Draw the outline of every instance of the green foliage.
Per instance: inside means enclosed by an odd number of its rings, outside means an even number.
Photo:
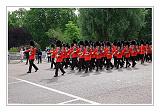
[[[55,28],[57,29],[49,29],[47,33],[46,31],[47,36],[50,38],[55,38],[59,40],[64,41],[64,35],[60,28]]]
[[[18,48],[14,47],[13,47],[9,49],[9,52],[18,52],[19,51]]]
[[[23,27],[25,18],[27,13],[27,10],[23,8],[20,8],[20,9],[13,12],[8,12],[8,26],[11,27],[18,28],[19,27]]]
[[[27,30],[31,35],[34,41],[38,43],[42,49],[43,49],[50,44],[49,40],[55,39],[55,38],[64,42],[70,43],[74,40],[78,40],[76,41],[83,40],[108,40],[112,41],[116,39],[123,39],[127,40],[135,38],[141,39],[142,38],[147,39],[151,39],[152,33],[152,9],[150,8],[147,9],[143,8],[81,8],[77,10],[79,11],[79,16],[78,16],[74,13],[77,9],[73,8],[31,8],[30,10],[26,10],[22,8],[13,12],[8,12],[8,24],[9,28],[17,28],[21,27]]]
[[[64,33],[65,42],[70,43],[74,40],[79,41],[80,37],[80,29],[77,27],[79,26],[77,26],[71,21],[69,21],[68,24],[64,25],[66,26]]]
[[[92,36],[97,36],[96,39],[97,40],[113,40],[114,38],[117,39],[128,39],[129,35],[134,35],[135,33],[137,34],[135,37],[139,36],[138,35],[136,32],[139,32],[144,26],[145,28],[145,19],[146,13],[147,15],[146,9],[140,8],[142,9],[138,8],[125,9],[121,8],[122,9],[114,8],[108,8],[100,9],[102,8],[97,9],[93,9],[89,8],[91,9],[80,9],[79,25],[81,29],[81,32],[83,36],[87,37],[86,39],[92,38]]]

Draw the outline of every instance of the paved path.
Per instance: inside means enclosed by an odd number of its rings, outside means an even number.
[[[67,73],[63,76],[60,75],[59,77],[53,78],[54,73],[54,69],[50,69],[50,63],[46,63],[38,64],[39,71],[35,73],[33,68],[31,74],[25,74],[28,70],[28,66],[24,63],[12,64],[8,64],[8,105],[19,104],[47,104],[45,105],[52,104],[50,105],[57,104],[68,104],[66,105],[75,104],[115,104],[152,104],[152,63],[146,63],[142,65],[138,63],[136,68],[127,68],[129,69],[124,68],[119,70],[114,70],[109,71],[105,70],[98,72],[94,71],[86,74],[85,72],[72,71],[69,69],[66,70]]]

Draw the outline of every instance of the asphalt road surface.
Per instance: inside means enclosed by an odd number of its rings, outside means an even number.
[[[26,105],[30,104],[41,105],[52,105],[56,104],[61,105],[71,105],[75,104],[90,105],[109,104],[113,105],[118,104],[152,104],[152,63],[146,63],[142,66],[139,62],[135,68],[124,68],[117,70],[116,69],[110,70],[103,70],[98,72],[94,71],[87,73],[75,71],[71,71],[69,68],[64,70],[67,72],[64,76],[59,75],[59,77],[53,77],[55,70],[50,68],[50,63],[45,62],[41,64],[37,64],[39,71],[35,72],[33,67],[31,74],[27,74],[28,69],[28,65],[24,63],[12,64],[8,64],[8,105]],[[61,74],[61,72],[58,73]]]

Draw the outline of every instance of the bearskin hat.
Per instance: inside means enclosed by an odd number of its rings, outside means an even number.
[[[62,44],[60,40],[59,39],[56,43],[57,48],[58,47],[62,47]]]
[[[30,46],[33,46],[34,48],[35,44],[34,41],[30,41]]]
[[[73,44],[77,44],[77,42],[74,38],[73,43]]]
[[[144,41],[142,40],[141,39],[140,44],[144,44]]]
[[[54,48],[56,46],[53,44],[51,44],[51,48]]]
[[[95,45],[98,46],[100,46],[100,43],[97,41]]]
[[[121,42],[117,42],[117,46],[121,47]]]
[[[84,45],[84,43],[85,42],[81,41],[80,40],[79,45]]]

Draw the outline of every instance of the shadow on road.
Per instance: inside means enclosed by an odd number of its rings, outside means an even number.
[[[110,70],[107,70],[106,73],[112,73],[114,71]]]
[[[133,70],[138,70],[140,68],[133,68]]]
[[[119,67],[118,72],[123,72],[122,68],[120,68]]]
[[[89,73],[84,73],[79,77],[84,77],[89,76]]]
[[[96,73],[95,71],[93,75],[100,75],[102,73],[100,71],[96,71]]]
[[[48,68],[46,69],[42,69],[44,70],[48,70],[46,71],[50,70],[48,71],[54,71],[56,69],[52,68],[54,69]]]
[[[133,70],[129,67],[127,68],[125,69],[131,71]]]
[[[27,73],[23,73],[25,74],[21,74],[18,76],[25,76],[30,74]]]
[[[148,64],[141,64],[144,66],[148,66]]]
[[[53,77],[55,78],[47,79],[43,79],[39,82],[44,82],[48,84],[50,83],[57,82],[58,81],[58,77]]]

